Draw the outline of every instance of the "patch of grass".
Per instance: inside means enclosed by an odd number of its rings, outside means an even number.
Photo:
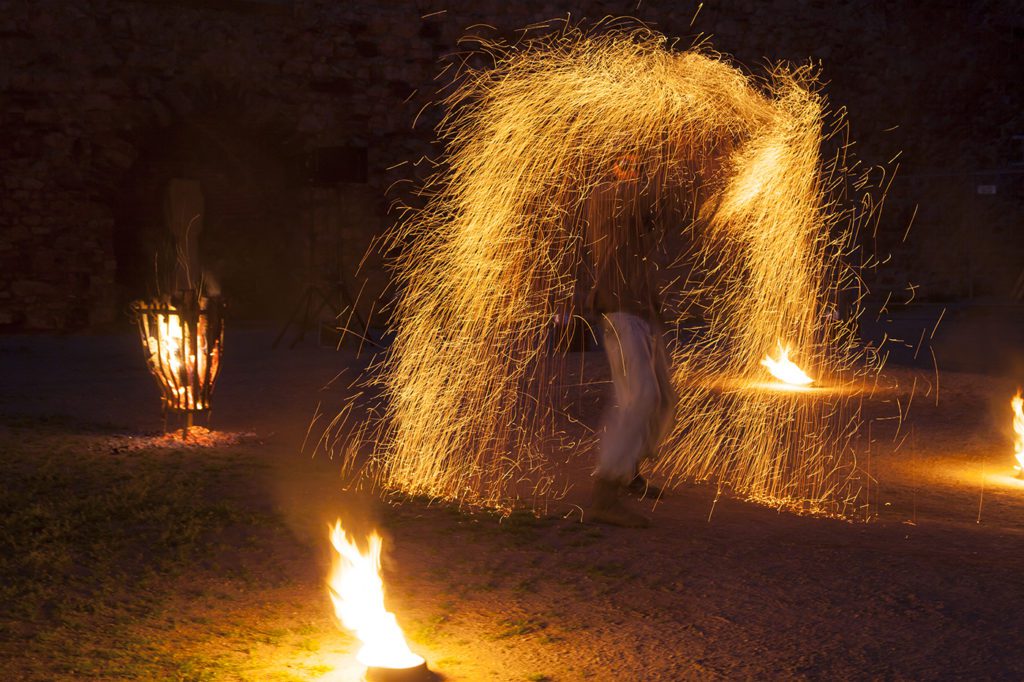
[[[289,671],[274,671],[260,681],[263,682],[308,682],[308,678],[305,674],[300,674]]]
[[[607,561],[590,564],[584,567],[585,572],[594,578],[617,579],[630,575],[628,568],[624,563],[615,561]]]
[[[277,645],[288,635],[288,630],[281,628],[276,629],[271,629],[263,632],[259,639],[266,644]]]
[[[536,632],[547,627],[547,623],[533,618],[526,618],[524,619],[505,619],[499,623],[504,628],[493,637],[496,639],[501,639],[513,637],[522,636]]]
[[[508,530],[520,530],[526,528],[535,528],[542,525],[542,520],[532,512],[528,510],[515,510],[501,521],[501,528]]]
[[[185,659],[176,663],[173,680],[174,679],[178,682],[202,682],[213,681],[219,679],[223,671],[221,667],[213,664],[207,661],[192,659]]]
[[[306,651],[313,652],[319,651],[321,648],[321,643],[318,639],[312,638],[304,638],[298,642],[298,647]]]
[[[301,636],[306,636],[311,635],[317,632],[318,628],[314,625],[310,623],[304,623],[299,626],[293,629],[294,633]]]
[[[418,642],[429,646],[435,644],[437,639],[442,633],[442,625],[448,622],[450,616],[446,613],[441,613],[430,618],[425,621],[421,621],[419,625],[412,634],[412,638]]]
[[[410,633],[410,638],[414,641],[423,645],[432,646],[436,644],[439,633],[439,629],[436,625],[428,624],[417,628]]]
[[[499,531],[515,545],[520,546],[536,542],[540,532],[554,524],[554,519],[547,517],[538,517],[533,512],[526,510],[516,510],[500,521],[498,525]]]
[[[530,577],[532,578],[526,578],[520,581],[514,588],[515,591],[520,592],[533,592],[536,588],[536,578]]]
[[[284,524],[278,517],[232,492],[245,465],[238,453],[213,450],[181,453],[142,450],[116,454],[94,447],[89,435],[54,433],[49,428],[0,428],[0,610],[0,657],[24,667],[27,679],[96,678],[203,680],[228,678],[219,662],[162,655],[130,630],[139,620],[164,619],[172,624],[177,616],[166,616],[169,602],[178,596],[204,602],[223,597],[202,586],[235,574],[247,574],[245,563],[262,561],[258,550],[238,551],[252,535]],[[194,589],[175,594],[171,591],[186,574]],[[208,618],[197,616],[178,619],[202,627],[212,624]]]
[[[560,526],[559,531],[566,534],[565,540],[558,543],[563,546],[574,547],[582,547],[592,545],[605,538],[605,533],[603,529],[598,526],[575,523]]]
[[[428,570],[427,573],[433,580],[439,580],[449,575],[450,573],[450,568],[446,566],[437,566]]]

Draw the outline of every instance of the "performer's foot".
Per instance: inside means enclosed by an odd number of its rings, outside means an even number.
[[[655,499],[660,498],[663,492],[662,488],[650,483],[647,479],[640,474],[639,465],[635,469],[635,474],[631,481],[625,487],[626,491],[642,500],[647,498],[651,498]]]
[[[593,493],[593,499],[589,515],[584,519],[595,523],[599,523],[623,527],[640,528],[649,526],[650,522],[648,518],[630,509],[624,504],[619,495],[621,484],[617,481],[595,478]]]

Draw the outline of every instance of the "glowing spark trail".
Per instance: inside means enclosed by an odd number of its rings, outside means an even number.
[[[775,68],[763,85],[706,49],[676,52],[653,30],[607,26],[591,34],[571,28],[509,48],[485,44],[494,67],[462,72],[438,130],[448,153],[424,188],[426,207],[408,211],[385,246],[405,249],[395,263],[400,298],[394,311],[396,339],[371,379],[384,393],[383,414],[362,425],[345,454],[351,467],[365,467],[385,489],[505,509],[521,497],[540,499],[565,489],[558,462],[589,456],[595,437],[573,431],[570,366],[559,352],[552,319],[581,319],[597,242],[588,239],[584,216],[599,187],[637,160],[640,191],[655,201],[666,320],[679,403],[677,425],[656,467],[670,485],[683,479],[714,480],[751,499],[836,512],[855,497],[849,441],[857,412],[849,391],[806,395],[718,389],[720,377],[746,385],[758,381],[763,350],[786,338],[821,385],[847,385],[867,367],[854,338],[854,321],[830,314],[840,290],[855,278],[841,258],[852,242],[853,225],[830,197],[842,192],[843,170],[821,162],[823,103],[809,68]],[[372,450],[364,463],[358,442]]]

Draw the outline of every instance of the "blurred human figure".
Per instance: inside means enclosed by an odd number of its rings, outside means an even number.
[[[673,426],[676,398],[670,379],[668,355],[664,344],[660,302],[655,289],[653,251],[656,245],[657,183],[651,182],[633,156],[618,158],[607,181],[595,187],[587,205],[588,245],[593,255],[594,283],[589,305],[601,320],[614,389],[614,403],[608,415],[596,465],[590,521],[630,527],[648,526],[649,519],[625,505],[622,495],[658,496],[661,491],[647,482],[639,471],[642,461],[656,458],[660,444]]]
[[[198,180],[182,178],[173,178],[167,183],[164,193],[164,217],[165,223],[174,236],[175,246],[175,264],[172,292],[181,292],[195,289],[200,278],[199,248],[198,241],[204,225],[205,201],[201,186]]]

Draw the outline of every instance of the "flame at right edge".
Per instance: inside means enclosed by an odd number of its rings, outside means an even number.
[[[1015,468],[1019,474],[1024,474],[1024,398],[1022,398],[1021,390],[1018,389],[1017,393],[1011,400],[1011,405],[1014,415],[1013,423],[1014,437],[1014,454],[1017,461]]]

